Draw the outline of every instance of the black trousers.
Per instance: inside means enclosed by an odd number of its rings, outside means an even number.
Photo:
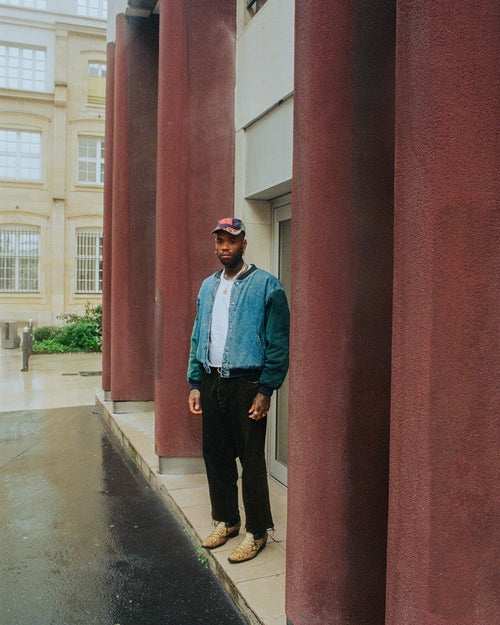
[[[222,378],[216,370],[209,374],[205,373],[200,390],[203,415],[203,451],[208,480],[213,520],[229,522],[239,518],[236,456],[239,457],[242,467],[242,493],[246,519],[246,531],[257,534],[273,527],[273,523],[270,506],[265,457],[265,442],[267,418],[256,421],[249,418],[248,412],[259,387],[258,376],[253,377]]]

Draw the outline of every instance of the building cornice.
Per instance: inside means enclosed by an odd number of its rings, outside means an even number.
[[[62,21],[55,21],[54,24],[54,28],[64,30],[68,32],[68,34],[73,34],[83,36],[89,36],[89,35],[97,37],[104,39],[106,38],[106,28],[94,26],[78,24]]]
[[[0,23],[18,26],[40,28],[48,30],[52,30],[60,27],[65,28],[69,31],[81,32],[85,32],[89,34],[96,34],[105,37],[107,25],[105,20],[84,17],[72,16],[47,12],[42,12],[38,15],[30,17],[27,15],[17,15],[13,13],[9,14],[3,10],[9,7],[2,7],[2,14]]]

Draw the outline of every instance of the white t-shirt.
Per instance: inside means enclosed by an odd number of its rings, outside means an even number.
[[[223,357],[228,328],[230,299],[231,291],[235,280],[226,280],[222,271],[220,283],[215,296],[211,322],[210,338],[208,356],[208,362],[211,367],[222,367]]]

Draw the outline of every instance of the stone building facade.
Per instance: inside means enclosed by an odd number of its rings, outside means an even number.
[[[102,216],[103,208],[105,87],[106,73],[106,3],[87,0],[14,0],[0,4],[0,321],[9,319],[22,323],[31,317],[37,326],[54,323],[59,313],[82,311],[86,302],[99,303],[102,298]]]

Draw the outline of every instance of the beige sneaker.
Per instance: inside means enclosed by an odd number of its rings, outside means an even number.
[[[243,562],[254,558],[266,545],[268,536],[267,531],[261,539],[255,539],[252,533],[247,532],[245,537],[234,551],[229,555],[228,560],[233,563]]]
[[[230,538],[238,535],[240,529],[241,523],[239,523],[234,526],[230,527],[226,527],[225,522],[219,522],[216,526],[213,532],[206,538],[202,544],[202,547],[209,549],[213,549],[222,545]]]

